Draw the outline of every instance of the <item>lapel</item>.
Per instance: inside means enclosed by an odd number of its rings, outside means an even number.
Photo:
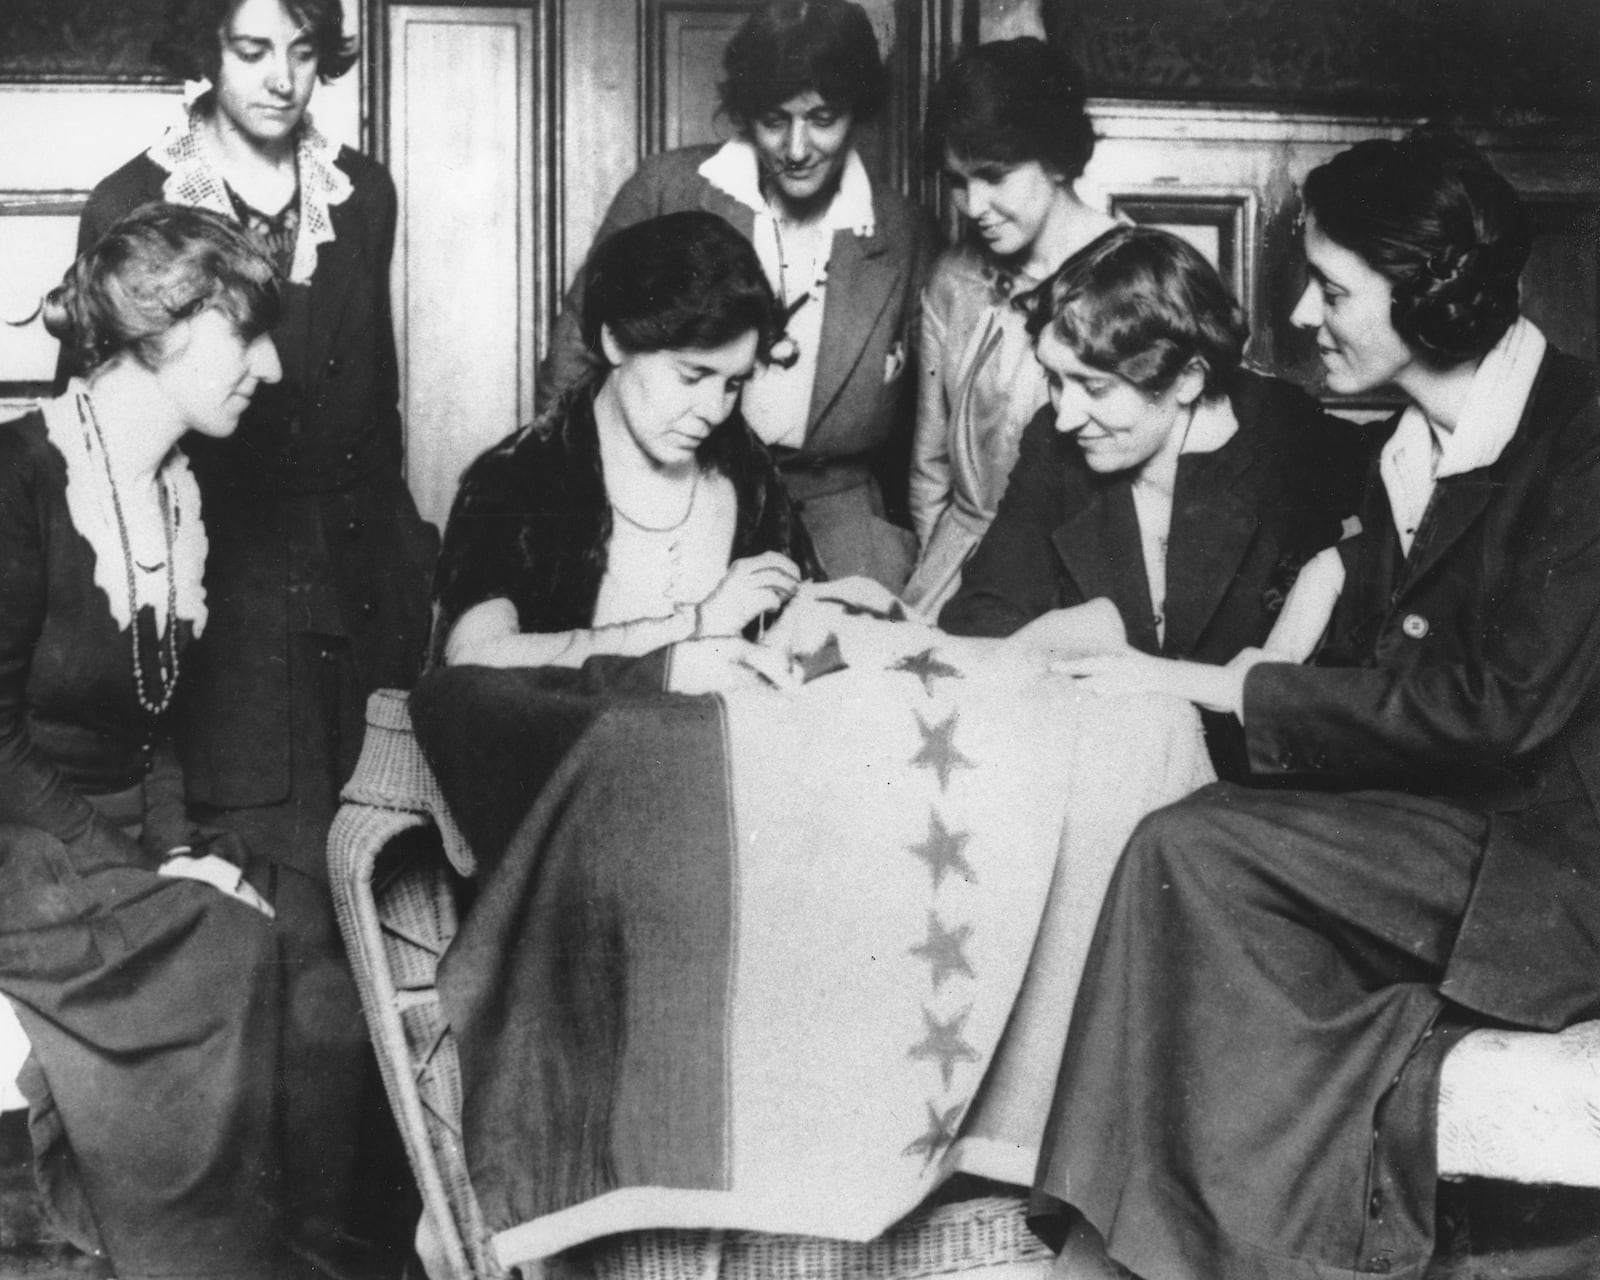
[[[1438,481],[1397,586],[1396,603],[1426,580],[1482,517],[1485,509],[1505,485],[1507,475],[1533,443],[1536,433],[1534,421],[1541,410],[1541,401],[1549,397],[1562,398],[1563,387],[1550,379],[1551,359],[1548,351],[1524,405],[1516,430],[1498,460],[1486,467]]]
[[[309,286],[310,302],[307,329],[305,380],[308,386],[320,379],[327,357],[335,348],[337,335],[350,300],[376,266],[368,268],[362,252],[366,238],[358,235],[352,225],[354,215],[351,206],[360,196],[353,191],[348,200],[330,211],[335,233],[334,239],[319,246],[316,267]]]
[[[1181,654],[1191,652],[1234,583],[1240,565],[1259,527],[1263,495],[1258,492],[1270,469],[1256,467],[1257,455],[1243,422],[1238,432],[1220,450],[1180,457],[1169,537],[1165,649]]]
[[[835,232],[830,259],[823,324],[809,417],[807,445],[824,438],[836,425],[844,430],[856,429],[854,419],[870,412],[870,405],[853,406],[851,411],[829,417],[862,357],[871,335],[895,288],[898,274],[883,233],[881,214],[873,237],[859,237],[847,230]],[[882,373],[868,369],[866,386],[875,394],[882,383]]]
[[[1088,489],[1087,500],[1077,504],[1077,512],[1054,531],[1051,542],[1083,601],[1105,596],[1115,604],[1127,627],[1129,643],[1148,654],[1160,651],[1129,479],[1114,475]]]

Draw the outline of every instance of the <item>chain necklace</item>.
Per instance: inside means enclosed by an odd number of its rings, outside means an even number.
[[[628,514],[616,501],[613,496],[610,500],[611,509],[628,524],[641,531],[654,534],[669,533],[675,532],[684,526],[693,510],[697,496],[700,477],[700,468],[696,466],[693,472],[690,495],[682,515],[675,521],[669,524],[660,526],[645,523]]]
[[[180,662],[177,641],[178,621],[174,546],[175,538],[175,519],[165,479],[158,477],[167,585],[167,609],[165,646],[158,638],[157,661],[162,687],[159,699],[148,696],[144,673],[134,559],[131,542],[103,434],[89,396],[85,394],[78,398],[79,423],[92,427],[104,464],[126,570],[129,605],[132,667],[136,694],[140,706],[151,716],[160,716],[170,706],[180,673]]]

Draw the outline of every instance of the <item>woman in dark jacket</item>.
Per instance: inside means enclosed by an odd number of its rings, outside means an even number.
[[[816,575],[811,549],[767,454],[737,411],[739,393],[777,334],[778,310],[751,245],[722,219],[700,211],[654,218],[619,231],[597,249],[589,268],[584,333],[597,372],[568,391],[544,417],[483,454],[465,473],[449,521],[437,581],[436,658],[452,664],[578,667],[595,655],[636,656],[672,645],[683,649],[673,668],[676,688],[711,669],[731,679],[755,679],[756,670],[787,680],[774,655],[738,637],[750,622],[787,602],[802,576]]]
[[[1040,1227],[1064,1248],[1067,1275],[1106,1275],[1101,1239],[1118,1264],[1163,1280],[1274,1280],[1285,1275],[1422,1277],[1434,1248],[1435,1122],[1441,1064],[1448,1049],[1474,1023],[1556,1029],[1600,1011],[1600,628],[1595,607],[1600,576],[1600,403],[1595,369],[1555,351],[1519,313],[1518,277],[1530,249],[1529,226],[1515,191],[1474,152],[1450,138],[1361,142],[1306,178],[1304,243],[1310,279],[1292,319],[1315,334],[1332,390],[1353,394],[1392,384],[1408,397],[1369,476],[1356,536],[1340,544],[1334,575],[1342,581],[1326,639],[1311,666],[1252,657],[1219,674],[1137,657],[1071,663],[1092,690],[1179,692],[1241,720],[1255,787],[1220,783],[1149,818],[1132,837],[1106,901],[1073,1020],[1037,1182]]]
[[[1052,613],[1104,596],[1118,607],[1130,646],[1143,652],[1219,664],[1266,640],[1297,569],[1315,552],[1334,543],[1357,499],[1363,460],[1356,431],[1329,428],[1316,401],[1292,385],[1239,368],[1246,330],[1240,308],[1214,270],[1188,243],[1154,228],[1124,226],[1109,231],[1066,263],[1045,291],[1032,324],[1052,403],[1030,423],[996,519],[966,566],[958,592],[941,612],[940,626],[954,634],[1007,636],[1030,624],[1039,631]],[[1239,727],[1222,716],[1206,716],[1207,741],[1220,774],[1238,776],[1245,770]]]

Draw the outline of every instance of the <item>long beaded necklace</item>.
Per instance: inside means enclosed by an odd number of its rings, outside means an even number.
[[[177,641],[178,624],[175,561],[175,521],[169,492],[164,478],[158,478],[167,585],[167,605],[165,650],[158,639],[157,664],[162,680],[161,696],[154,700],[148,695],[144,673],[134,559],[129,534],[102,431],[89,396],[85,394],[78,398],[77,407],[81,425],[92,427],[104,465],[126,569],[129,605],[132,666],[136,695],[140,706],[152,716],[159,716],[167,710],[173,698],[180,673],[180,662]]]

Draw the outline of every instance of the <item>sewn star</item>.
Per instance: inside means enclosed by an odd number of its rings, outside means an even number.
[[[950,1087],[955,1066],[959,1062],[977,1062],[981,1056],[962,1037],[962,1031],[970,1010],[970,1006],[947,1021],[939,1021],[925,1006],[922,1011],[926,1027],[926,1037],[907,1052],[912,1059],[935,1061],[939,1064],[944,1089]]]
[[[937,990],[941,983],[952,974],[960,974],[970,978],[976,976],[964,952],[964,946],[973,931],[971,924],[963,924],[951,929],[946,927],[935,911],[930,911],[928,917],[928,932],[925,940],[909,949],[910,953],[924,958],[930,963],[933,989]]]
[[[970,839],[970,833],[949,831],[936,811],[930,811],[929,834],[923,842],[909,846],[909,851],[926,863],[932,875],[936,893],[947,871],[954,871],[970,883],[976,881],[975,872],[961,854]]]
[[[925,692],[931,696],[933,691],[932,686],[933,681],[938,678],[961,678],[961,673],[957,668],[934,657],[934,650],[929,648],[899,660],[889,669],[917,675],[922,682]]]
[[[953,738],[960,714],[953,712],[944,720],[931,727],[919,714],[916,718],[923,740],[922,746],[911,761],[913,766],[933,767],[938,777],[941,791],[946,789],[951,773],[957,768],[976,768],[975,763],[954,747]]]

